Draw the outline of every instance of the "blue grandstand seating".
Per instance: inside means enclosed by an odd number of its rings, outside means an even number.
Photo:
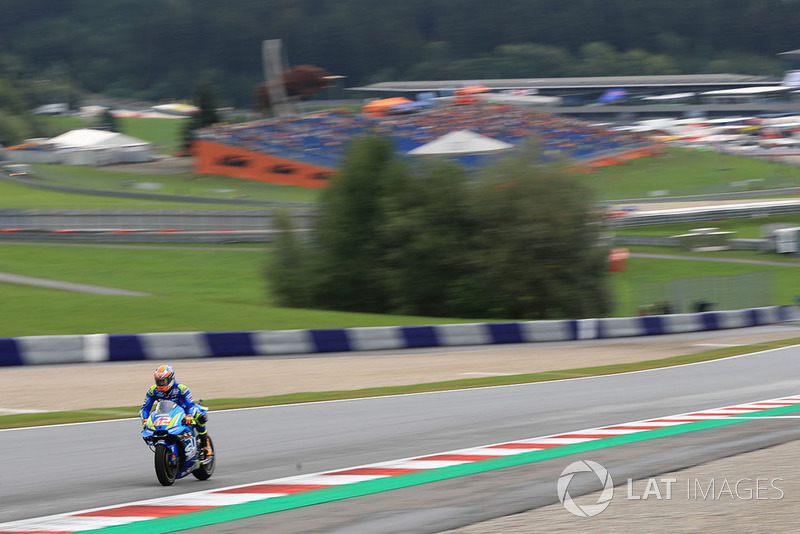
[[[347,112],[328,112],[235,125],[210,128],[201,132],[200,138],[333,168],[339,168],[349,139],[361,134],[370,133],[382,134],[393,140],[396,151],[403,154],[453,131],[468,129],[482,135],[517,145],[531,136],[537,137],[546,152],[578,160],[589,159],[617,151],[634,149],[648,143],[646,139],[636,134],[610,131],[570,118],[503,104],[444,107],[417,114],[375,118]],[[461,156],[458,160],[468,165],[479,164],[486,158]]]

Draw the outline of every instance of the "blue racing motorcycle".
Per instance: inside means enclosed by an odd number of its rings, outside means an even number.
[[[182,478],[191,473],[199,480],[206,480],[213,474],[215,463],[215,453],[210,437],[208,437],[208,449],[212,452],[201,460],[198,445],[199,440],[194,426],[184,424],[186,413],[180,405],[168,400],[160,400],[152,409],[142,431],[143,439],[155,454],[155,471],[159,482],[165,486],[172,485],[176,479]],[[201,406],[204,413],[208,410]]]

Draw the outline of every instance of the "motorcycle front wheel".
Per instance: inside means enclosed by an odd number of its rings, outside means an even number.
[[[155,471],[159,482],[164,486],[169,486],[174,483],[178,470],[178,463],[177,458],[174,462],[171,458],[171,453],[168,447],[163,444],[157,444],[155,450]]]
[[[207,437],[209,449],[211,449],[211,457],[209,463],[201,464],[199,468],[192,472],[193,476],[199,480],[206,480],[211,477],[214,470],[216,456],[212,441],[210,437]]]

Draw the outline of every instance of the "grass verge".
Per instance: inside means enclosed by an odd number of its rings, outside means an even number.
[[[541,382],[633,372],[715,360],[723,358],[800,344],[800,337],[736,347],[728,347],[692,354],[638,362],[534,373],[446,381],[398,386],[378,387],[344,391],[307,392],[261,397],[206,400],[204,404],[212,410],[219,410],[328,401],[464,389]],[[0,416],[0,429],[96,421],[133,417],[138,414],[139,406],[82,410]]]
[[[0,297],[15,304],[14,312],[0,321],[0,336],[15,336],[102,333],[271,330],[466,323],[485,322],[486,318],[473,319],[367,314],[278,307],[262,270],[271,257],[269,247],[241,250],[206,247],[115,248],[76,244],[61,246],[18,242],[11,244],[0,243],[0,272],[78,283],[99,285],[148,293],[153,297],[132,297],[86,294],[29,286],[0,283]],[[726,276],[765,271],[771,274],[770,292],[758,305],[794,304],[800,282],[800,269],[797,264],[767,265],[631,257],[624,272],[608,273],[613,299],[610,317],[635,316],[639,305],[653,302],[642,302],[641,282],[659,282],[703,276]],[[661,249],[662,253],[675,254],[675,249]],[[752,251],[752,259],[766,257]]]
[[[153,172],[125,172],[125,166],[92,167],[37,164],[34,168],[35,176],[44,183],[81,188],[95,191],[155,193],[161,195],[185,196],[282,202],[296,202],[311,203],[319,201],[320,190],[295,186],[289,186],[219,175],[201,174],[192,171],[176,173],[159,173],[154,167]],[[70,207],[76,202],[86,202],[80,195],[64,192],[61,197],[64,207]],[[168,202],[144,199],[118,199],[119,204],[125,201],[133,207],[140,206],[147,209],[147,203]],[[215,209],[254,208],[250,206],[215,204]],[[182,202],[173,202],[182,205],[182,210],[193,207],[192,203]],[[201,204],[202,200],[194,203]]]
[[[652,198],[652,192],[657,191],[663,196],[677,196],[729,192],[753,191],[797,186],[800,182],[800,168],[758,159],[693,149],[670,147],[661,155],[635,159],[624,164],[605,167],[596,172],[585,175],[585,182],[599,193],[602,200],[646,198]]]

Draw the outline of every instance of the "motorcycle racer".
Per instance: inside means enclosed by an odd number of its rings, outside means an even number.
[[[208,444],[206,424],[207,420],[206,410],[194,402],[191,392],[186,385],[176,382],[174,369],[169,365],[160,365],[154,373],[155,383],[147,390],[140,414],[144,426],[155,403],[161,400],[169,400],[181,406],[187,414],[183,424],[194,425],[198,432],[200,444],[201,459],[211,454]]]

